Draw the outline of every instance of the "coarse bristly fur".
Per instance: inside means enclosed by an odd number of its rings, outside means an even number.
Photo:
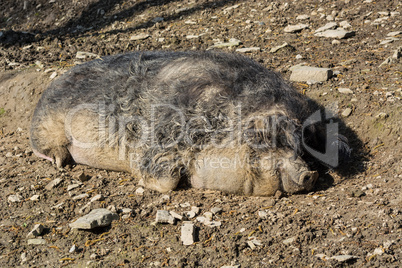
[[[31,128],[31,143],[35,153],[39,156],[56,162],[59,168],[72,158],[75,162],[99,168],[131,172],[151,188],[161,191],[173,190],[182,178],[190,181],[195,169],[193,162],[198,154],[214,147],[235,148],[247,145],[247,150],[254,155],[284,149],[294,153],[295,158],[302,155],[301,137],[302,123],[317,107],[291,87],[276,73],[265,68],[249,58],[236,54],[212,52],[137,52],[106,57],[74,67],[51,85],[43,94],[34,112]],[[320,150],[323,141],[321,128],[312,126],[308,130],[308,142]],[[339,146],[349,153],[347,144],[341,140]],[[237,189],[232,192],[245,193]]]

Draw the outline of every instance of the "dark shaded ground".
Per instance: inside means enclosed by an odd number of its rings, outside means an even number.
[[[402,229],[401,110],[401,59],[379,67],[401,44],[399,33],[391,43],[381,44],[390,32],[401,31],[401,4],[397,1],[327,1],[319,4],[312,0],[292,2],[280,1],[92,1],[5,1],[0,2],[0,155],[0,267],[24,266],[31,267],[53,266],[90,267],[112,266],[145,267],[216,267],[239,264],[243,267],[311,266],[400,267],[402,260],[401,233]],[[346,108],[352,108],[352,114],[344,119],[346,125],[342,131],[350,140],[355,152],[345,175],[333,172],[322,173],[315,191],[304,195],[294,195],[281,198],[250,198],[189,189],[171,192],[167,196],[145,189],[143,195],[136,193],[138,180],[125,174],[77,166],[61,171],[33,155],[28,140],[28,125],[35,105],[53,75],[60,75],[70,67],[94,57],[76,58],[77,52],[90,52],[100,56],[138,50],[181,50],[206,49],[219,41],[226,41],[235,37],[243,43],[237,47],[222,48],[227,52],[243,47],[261,47],[259,52],[248,53],[251,57],[288,78],[291,66],[304,62],[311,66],[332,68],[337,75],[322,84],[293,83],[295,87],[326,107],[337,102],[340,113]],[[173,225],[152,225],[157,209],[181,212],[189,211],[193,205],[200,208],[199,216],[215,207],[221,207],[223,212],[212,217],[222,225],[212,228],[192,219],[198,228],[198,241],[192,246],[183,246],[180,240],[181,221]],[[83,212],[88,212],[93,208],[114,206],[122,218],[109,228],[91,232],[71,230],[67,225],[83,214],[79,211],[97,194],[102,194],[106,199],[92,202]],[[314,37],[314,31],[329,22],[329,14],[338,24],[346,20],[357,35],[334,44],[332,39]],[[26,236],[36,223],[42,223],[47,229],[43,236],[46,245],[28,245]],[[75,190],[67,191],[67,187],[75,182],[75,176],[83,171],[91,178]],[[299,23],[310,24],[308,28],[298,33],[284,33],[284,27]],[[44,188],[51,179],[62,178],[62,183],[50,191]],[[285,42],[292,46],[270,54],[270,49]],[[341,87],[351,88],[354,94],[342,94],[337,91]],[[343,263],[332,256],[353,255]],[[10,195],[20,195],[20,202],[10,202]],[[86,192],[89,196],[77,201],[72,198]],[[79,248],[78,252],[68,253],[73,243]],[[299,20],[297,15],[307,14],[309,19]],[[121,212],[123,208],[133,209],[128,215]],[[139,34],[147,34],[147,38],[136,40]],[[40,196],[37,201],[30,200],[35,195]],[[255,249],[248,243],[255,240]]]

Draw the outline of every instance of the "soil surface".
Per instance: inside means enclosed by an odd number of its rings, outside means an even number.
[[[0,7],[0,267],[114,267],[118,266],[137,267],[305,267],[309,266],[402,267],[402,169],[401,120],[402,62],[397,50],[401,45],[401,2],[396,0],[294,1],[214,1],[210,0],[188,1],[128,0],[124,1],[62,0],[11,1],[2,0]],[[320,83],[293,83],[294,87],[326,107],[337,103],[340,116],[349,107],[349,112],[344,118],[343,134],[349,138],[354,156],[343,172],[329,171],[321,174],[316,188],[311,193],[265,198],[246,197],[192,189],[182,189],[164,194],[140,188],[137,179],[123,173],[99,170],[76,164],[59,170],[52,164],[33,155],[29,142],[29,124],[36,102],[48,84],[74,65],[101,56],[139,50],[204,50],[233,38],[240,40],[240,44],[215,49],[226,51],[254,47],[248,56],[289,78],[291,66],[302,63],[310,66],[331,68],[335,75],[327,81]],[[121,218],[107,227],[89,231],[71,229],[68,224],[96,208],[108,208],[117,212]],[[154,224],[157,209],[184,213],[198,206],[197,218],[214,209],[212,218],[219,226],[207,226],[195,218],[176,220],[175,224]],[[344,40],[315,36],[315,30],[332,21],[356,34]],[[181,242],[181,228],[184,220],[192,221],[196,228],[196,242],[188,247]],[[46,227],[38,240],[30,240],[27,236],[37,222]],[[285,26],[307,23],[308,27],[294,33],[285,33]],[[61,182],[55,187],[46,187],[49,182],[59,178]],[[290,45],[274,52],[270,50],[286,42]],[[340,93],[338,88],[349,88],[353,93]],[[99,193],[104,198],[90,202]]]

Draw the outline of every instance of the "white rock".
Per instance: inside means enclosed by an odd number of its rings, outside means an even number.
[[[8,196],[8,201],[12,203],[17,203],[22,201],[23,199],[23,197],[21,195],[17,194],[13,195]]]
[[[344,117],[348,117],[352,112],[352,109],[351,108],[348,108],[344,109],[344,111],[340,114]]]
[[[299,54],[297,54],[295,58],[298,59],[303,59],[303,56]]]
[[[104,200],[104,196],[102,194],[98,194],[94,196],[90,199],[90,202],[100,201]]]
[[[53,180],[45,186],[45,189],[50,191],[51,190],[55,187],[56,187],[64,180],[60,178],[57,178]]]
[[[96,54],[88,52],[78,51],[76,54],[76,58],[79,59],[93,58],[97,58],[99,56]]]
[[[337,23],[335,22],[331,22],[329,23],[328,23],[324,26],[321,27],[316,30],[315,29],[315,33],[322,32],[327,30],[334,29],[337,27]]]
[[[184,222],[181,228],[181,240],[183,243],[183,245],[192,245],[195,241],[195,231],[194,224],[191,222]]]
[[[86,193],[82,194],[81,194],[73,197],[72,200],[79,200],[84,199],[89,197],[90,196]]]
[[[234,38],[230,38],[228,42],[217,42],[212,46],[206,49],[209,50],[215,48],[217,48],[232,47],[239,46],[242,42],[239,40]]]
[[[309,28],[309,25],[307,24],[299,24],[295,25],[288,25],[288,26],[284,28],[284,32],[287,33],[294,33],[302,31],[304,29]]]
[[[256,247],[252,241],[247,241],[248,246],[249,246],[253,251]]]
[[[32,239],[28,239],[28,245],[42,245],[46,244],[46,240],[45,240],[41,238],[36,238]]]
[[[295,18],[298,20],[305,20],[310,18],[310,16],[306,14],[302,14],[304,15],[299,15]]]
[[[41,224],[36,224],[32,230],[28,233],[27,238],[33,238],[39,236],[43,233],[44,229],[44,226]]]
[[[290,46],[290,45],[286,42],[281,45],[271,48],[270,53],[274,53],[278,51],[283,48]]]
[[[222,208],[218,207],[213,207],[211,210],[211,211],[214,215],[218,214],[222,212]]]
[[[38,201],[40,199],[40,195],[32,195],[34,196],[30,197],[30,200],[33,201]]]
[[[351,28],[352,27],[350,23],[347,21],[343,21],[338,24],[345,29]]]
[[[402,46],[401,46],[397,48],[394,52],[392,56],[392,59],[398,59],[402,57]]]
[[[165,223],[174,224],[175,222],[175,218],[168,212],[170,211],[162,210],[157,210],[156,217],[156,223]]]
[[[292,81],[314,81],[321,82],[326,81],[331,77],[333,73],[331,69],[326,68],[310,67],[306,66],[296,65],[291,68],[292,72],[290,79]]]
[[[129,208],[124,208],[120,211],[124,214],[128,214],[132,213],[133,209]]]
[[[135,41],[139,40],[143,40],[149,38],[150,36],[149,34],[143,33],[139,33],[141,34],[131,36],[130,39],[131,40]]]
[[[144,188],[140,187],[136,189],[135,194],[139,195],[143,195],[144,191],[145,191]]]
[[[338,29],[332,30],[327,30],[323,32],[319,32],[314,35],[316,36],[330,38],[344,39],[347,38],[351,37],[355,35],[355,32],[353,31],[346,31],[345,29],[339,28]]]
[[[213,216],[212,212],[206,212],[203,214],[205,218],[209,221],[211,221]]]
[[[353,91],[351,89],[347,88],[338,88],[338,90],[340,93],[347,94],[353,94]]]
[[[294,242],[295,240],[296,242],[296,237],[292,237],[287,239],[286,239],[282,241],[283,244],[288,245]]]
[[[77,188],[81,186],[81,184],[72,184],[67,186],[67,191],[70,191]]]
[[[331,259],[334,259],[338,261],[339,262],[343,262],[353,259],[357,258],[356,256],[348,255],[339,255],[331,257]]]
[[[183,216],[173,211],[168,212],[171,214],[169,215],[171,215],[175,218],[179,220],[182,220],[183,218]]]
[[[376,255],[383,255],[384,253],[384,251],[382,247],[378,247],[374,250],[373,254]]]
[[[262,210],[261,212],[261,210],[259,211],[258,212],[258,216],[261,218],[266,219],[268,215],[268,213],[267,212]]]
[[[333,45],[338,45],[342,43],[338,40],[334,39],[332,42]]]
[[[95,209],[93,210],[88,214],[78,219],[74,222],[68,225],[72,228],[83,229],[92,229],[98,227],[100,227],[109,226],[113,220],[117,220],[120,218],[117,214],[110,211],[106,209],[100,208],[102,209]]]
[[[244,53],[255,52],[259,52],[261,50],[260,47],[249,47],[247,48],[242,48],[236,49],[236,52]]]
[[[186,22],[185,20],[185,24],[189,24],[194,25],[198,23],[196,22],[191,20],[187,20]]]
[[[70,248],[69,253],[73,253],[77,251],[77,248],[75,244],[72,244],[74,245]]]
[[[187,211],[185,214],[188,219],[191,219],[195,217],[196,215],[197,214],[193,211]]]
[[[392,39],[384,39],[386,40],[382,40],[380,43],[380,45],[384,45],[394,42],[394,40]]]

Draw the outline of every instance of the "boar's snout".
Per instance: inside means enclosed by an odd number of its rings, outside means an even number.
[[[299,179],[298,184],[302,186],[304,186],[305,189],[310,190],[314,185],[318,177],[318,172],[314,171],[304,171],[299,175]]]

